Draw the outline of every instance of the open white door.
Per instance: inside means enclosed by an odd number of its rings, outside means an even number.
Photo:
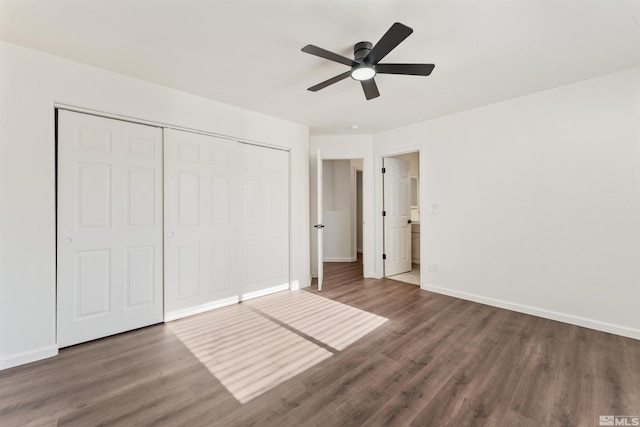
[[[324,229],[323,220],[323,187],[322,183],[323,179],[323,162],[320,149],[318,149],[317,152],[317,224],[313,226],[317,229],[317,234],[318,274],[318,291],[322,291],[323,277],[323,227]]]
[[[390,276],[408,271],[412,269],[411,252],[410,205],[409,195],[410,181],[410,162],[392,158],[384,158],[383,188],[384,192],[383,204],[384,216],[384,251],[386,258],[384,264],[384,276]]]

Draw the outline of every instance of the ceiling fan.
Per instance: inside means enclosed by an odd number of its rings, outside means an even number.
[[[309,88],[309,91],[315,92],[349,77],[360,81],[367,100],[375,98],[380,95],[374,79],[376,74],[397,74],[429,76],[436,65],[432,64],[401,64],[397,63],[383,64],[379,63],[388,53],[396,47],[413,32],[411,28],[403,24],[396,22],[390,28],[374,46],[370,42],[364,41],[354,45],[354,60],[313,45],[308,45],[302,48],[303,52],[346,65],[351,67],[350,70],[336,76]]]

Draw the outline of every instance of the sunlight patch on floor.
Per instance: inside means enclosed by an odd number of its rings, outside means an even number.
[[[243,303],[256,308],[268,315],[337,350],[342,350],[386,322],[386,318],[307,292],[288,291],[274,294]]]
[[[342,350],[384,323],[387,319],[329,299],[302,291],[284,291],[231,306],[167,323],[168,327],[203,365],[216,377],[239,402],[245,403],[333,355],[330,349]],[[326,345],[328,350],[314,343],[311,339]]]
[[[167,324],[184,344],[233,395],[240,403],[245,403],[332,355],[332,353],[240,305],[210,312],[200,318],[197,326],[187,322],[176,321]]]

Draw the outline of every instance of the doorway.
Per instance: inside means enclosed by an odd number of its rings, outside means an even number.
[[[315,225],[317,238],[317,282],[318,290],[322,290],[325,277],[331,285],[332,276],[345,269],[356,271],[358,275],[364,276],[363,263],[364,242],[363,231],[363,159],[337,158],[323,158],[318,151],[317,174],[317,224]],[[329,275],[325,275],[325,266]]]
[[[419,197],[420,169],[419,151],[390,156],[383,158],[383,232],[384,252],[383,259],[385,277],[413,284],[420,285],[420,201]]]

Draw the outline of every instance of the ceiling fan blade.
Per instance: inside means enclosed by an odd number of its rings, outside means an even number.
[[[381,74],[392,74],[415,75],[426,76],[430,75],[433,70],[435,66],[434,64],[397,64],[376,64],[375,69],[376,73]]]
[[[301,49],[303,52],[336,62],[352,67],[359,64],[353,60],[329,51],[313,45],[307,45]]]
[[[350,76],[351,72],[350,70],[346,72],[329,79],[316,85],[309,88],[307,89],[310,91],[315,92],[328,86],[338,82]]]
[[[364,61],[375,65],[380,61],[392,50],[411,34],[414,31],[409,27],[403,24],[396,22],[390,28],[375,45],[368,54]]]
[[[370,79],[361,81],[362,87],[364,91],[367,100],[369,100],[378,97],[380,94],[374,79],[372,78]]]

